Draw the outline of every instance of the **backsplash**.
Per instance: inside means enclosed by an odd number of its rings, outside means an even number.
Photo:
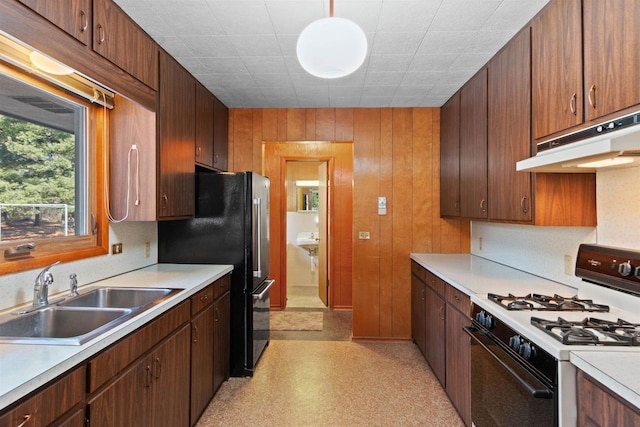
[[[76,273],[78,278],[78,285],[81,286],[157,263],[157,222],[125,222],[117,224],[110,224],[110,244],[117,243],[123,243],[123,253],[118,255],[106,255],[58,265],[50,269],[55,280],[49,291],[50,295],[60,292],[67,292],[69,285],[69,277],[70,273]],[[32,270],[8,275],[0,276],[0,310],[4,310],[13,306],[32,301],[33,297],[33,288],[36,277],[41,269]],[[145,257],[145,242],[150,242],[150,258]]]
[[[573,264],[580,243],[592,243],[640,250],[640,194],[636,191],[640,176],[640,167],[619,169],[602,169],[597,172],[596,181],[598,226],[594,228],[588,227],[538,227],[522,225],[486,223],[477,221],[472,223],[471,232],[471,253],[498,262],[553,280],[572,286],[578,286],[581,280],[574,276],[565,274],[565,255],[569,255]]]

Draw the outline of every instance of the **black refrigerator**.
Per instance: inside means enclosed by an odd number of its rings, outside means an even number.
[[[255,365],[269,341],[269,289],[274,283],[269,278],[269,178],[250,172],[233,173],[211,172],[197,172],[196,177],[196,215],[194,219],[158,222],[158,257],[160,263],[231,264],[235,267],[231,275],[230,303],[231,307],[230,332],[230,376],[252,376]]]

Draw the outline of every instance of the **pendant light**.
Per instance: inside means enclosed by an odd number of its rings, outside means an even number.
[[[354,22],[347,19],[333,16],[333,0],[330,0],[330,17],[317,20],[308,25],[301,33],[297,42],[297,57],[302,67],[309,73],[319,78],[332,79],[346,76],[357,70],[364,62],[367,52],[367,41],[363,30]]]

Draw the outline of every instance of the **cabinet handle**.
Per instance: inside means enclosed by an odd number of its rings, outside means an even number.
[[[198,145],[196,148],[196,157],[200,157],[202,149],[201,150],[201,146]]]
[[[82,10],[81,9],[80,14],[81,24],[80,31],[84,33],[87,30],[88,26],[88,21],[87,14]]]
[[[104,43],[105,39],[105,35],[103,26],[100,24],[97,25],[98,40],[98,44],[100,44]]]
[[[439,309],[440,313],[443,313],[444,309],[444,305],[441,305]],[[440,320],[444,321],[445,319],[444,314],[442,314],[440,318]]]
[[[528,200],[527,196],[523,196],[521,200],[521,206],[522,212],[526,214],[528,211],[528,205],[527,200]]]
[[[589,104],[595,109],[596,107],[596,101],[595,96],[596,86],[594,83],[590,88],[589,90],[588,97]]]
[[[214,164],[218,163],[219,155],[214,155]]]
[[[146,369],[145,388],[149,388],[151,385],[152,377],[151,366],[147,364]]]
[[[214,310],[215,317],[214,315],[214,322],[218,322],[220,318],[219,311],[216,307]]]
[[[457,200],[454,204],[454,208],[456,213],[459,213],[460,211],[460,202]]]
[[[197,343],[198,342],[199,332],[197,325],[193,325],[194,337],[192,341],[193,343]]]
[[[154,375],[154,376],[156,380],[160,378],[162,373],[162,365],[160,360],[157,356],[154,361],[154,364],[156,368],[156,372]]]
[[[459,302],[461,299],[459,295],[455,294],[454,295],[454,299]]]
[[[575,115],[577,114],[576,103],[577,98],[577,94],[574,92],[570,100],[569,106],[572,114]]]
[[[486,202],[486,201],[483,197],[480,202],[480,206],[481,212],[486,212],[486,206],[485,208]]]
[[[422,301],[425,301],[426,299],[426,290],[424,289],[423,288],[421,292],[422,294]]]
[[[165,209],[168,207],[168,196],[166,195],[162,195],[162,208]]]
[[[16,427],[22,427],[24,426],[31,420],[32,416],[31,414],[26,414],[25,416],[24,414],[23,421]]]

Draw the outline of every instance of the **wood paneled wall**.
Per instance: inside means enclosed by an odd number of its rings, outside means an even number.
[[[263,171],[263,141],[295,142],[300,141],[353,141],[353,237],[351,282],[354,338],[391,339],[410,339],[410,270],[409,253],[414,252],[451,253],[469,253],[469,221],[444,219],[439,218],[439,126],[440,116],[438,108],[345,108],[341,109],[231,109],[229,123],[229,169]],[[387,197],[387,215],[378,215],[377,200],[379,196]],[[359,231],[370,232],[370,240],[358,240]],[[272,229],[272,235],[281,231]]]

